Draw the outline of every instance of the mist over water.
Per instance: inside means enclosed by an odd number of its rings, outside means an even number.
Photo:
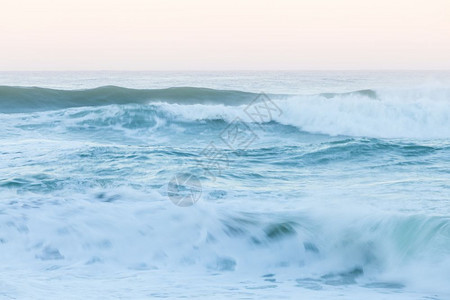
[[[0,73],[0,262],[0,295],[9,298],[114,297],[247,297],[324,299],[336,297],[386,299],[447,299],[450,295],[446,280],[450,275],[450,77],[448,72],[374,72],[158,73],[95,73]],[[171,202],[173,177],[179,174],[190,174],[198,180],[194,206],[180,207]],[[260,106],[257,114],[248,114],[263,91],[272,110]],[[237,143],[230,130],[237,124],[246,134]],[[79,290],[75,296],[67,288]]]

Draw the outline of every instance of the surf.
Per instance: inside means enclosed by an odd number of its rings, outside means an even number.
[[[126,104],[143,104],[160,101],[165,103],[182,104],[218,104],[237,105],[249,102],[255,98],[257,94],[247,92],[228,90],[219,90],[206,88],[190,87],[174,87],[163,89],[134,89],[115,86],[104,86],[92,89],[76,90],[63,90],[35,87],[24,87],[0,86],[0,112],[5,113],[14,113],[40,111],[54,110],[74,107],[93,106],[101,106],[115,104],[123,105]]]

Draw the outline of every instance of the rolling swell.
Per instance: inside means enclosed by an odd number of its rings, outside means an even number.
[[[257,97],[258,93],[247,92],[234,90],[220,90],[207,88],[193,87],[173,87],[162,89],[135,89],[116,86],[103,86],[91,89],[75,90],[64,90],[36,87],[28,87],[0,86],[0,113],[15,113],[41,111],[88,106],[99,106],[115,104],[121,105],[128,104],[146,104],[154,102],[162,102],[170,104],[190,105],[194,104],[213,105],[221,105],[234,106],[248,104]],[[316,95],[308,95],[312,97],[316,96],[328,99],[332,99],[336,97],[356,96],[367,97],[373,99],[377,99],[377,93],[373,90],[368,89],[343,93],[323,93]],[[271,96],[284,98],[289,95],[273,95]]]
[[[329,99],[338,96],[356,96],[360,95],[361,96],[365,96],[372,99],[377,99],[377,95],[376,91],[370,89],[367,89],[363,90],[355,91],[344,93],[322,93],[319,95]]]
[[[322,134],[380,138],[424,138],[429,139],[450,137],[450,88],[418,88],[405,90],[361,90],[352,92],[303,95],[268,94],[282,112],[274,114],[267,125],[278,124],[296,127],[305,132]],[[186,87],[175,87],[164,89],[132,89],[114,86],[106,86],[84,90],[59,90],[35,87],[20,87],[0,86],[0,113],[21,113],[49,111],[80,107],[88,113],[89,110],[105,110],[98,114],[101,123],[105,119],[114,123],[116,119],[120,122],[125,118],[131,124],[142,125],[155,114],[165,120],[174,121],[196,122],[200,120],[230,122],[237,117],[253,123],[244,113],[246,106],[257,97],[256,93],[233,90],[218,90],[206,88]],[[119,105],[117,113],[113,116],[108,116],[110,108],[102,108],[107,105]]]
[[[22,87],[0,86],[0,113],[13,113],[41,111],[88,106],[98,106],[114,104],[144,104],[154,102],[164,102],[174,104],[215,104],[238,105],[248,103],[255,98],[257,94],[247,92],[228,90],[218,90],[205,88],[187,87],[175,87],[164,89],[135,89],[113,86],[105,86],[92,89],[80,90],[63,90],[35,87]]]

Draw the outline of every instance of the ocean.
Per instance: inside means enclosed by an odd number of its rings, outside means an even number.
[[[216,72],[99,72],[0,72],[0,299],[113,299],[117,298],[288,299],[450,299],[450,71],[322,71],[286,72],[264,71]]]

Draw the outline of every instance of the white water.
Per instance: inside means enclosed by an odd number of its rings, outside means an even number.
[[[0,165],[0,298],[47,299],[190,297],[210,298],[375,299],[446,299],[450,297],[447,281],[450,275],[449,137],[450,120],[449,89],[442,74],[429,84],[429,73],[393,80],[392,74],[352,73],[339,76],[335,74],[217,74],[211,78],[206,75],[162,74],[121,73],[97,78],[98,74],[41,74],[37,77],[2,74],[0,85],[33,85],[73,89],[115,84],[136,88],[164,88],[173,76],[176,85],[256,91],[263,86],[266,93],[285,93],[301,95],[272,98],[283,112],[273,117],[277,123],[249,124],[258,137],[247,151],[234,153],[221,144],[220,135],[225,126],[237,117],[248,120],[242,106],[153,103],[64,108],[60,110],[1,115],[0,140],[2,159]],[[197,172],[202,181],[202,199],[192,207],[181,209],[167,199],[167,183],[174,174],[181,171]],[[193,160],[211,141],[228,152],[231,162],[216,181],[201,175]],[[337,94],[370,88],[377,93],[376,99],[362,93]],[[331,97],[317,94],[325,92],[336,93]],[[310,87],[297,87],[308,82]],[[418,87],[416,82],[428,83]]]

